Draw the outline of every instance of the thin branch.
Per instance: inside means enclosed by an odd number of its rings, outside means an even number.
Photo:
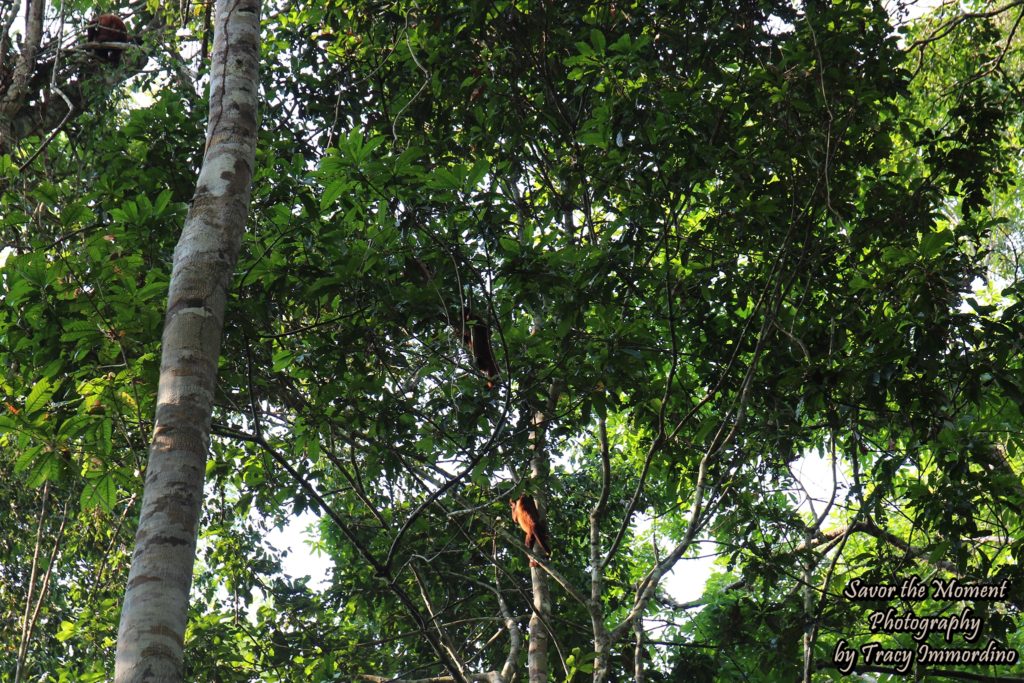
[[[406,43],[408,47],[411,57],[414,63],[424,75],[424,80],[420,87],[410,100],[404,104],[395,116],[392,123],[392,133],[394,142],[397,143],[398,139],[397,130],[397,123],[406,110],[422,93],[426,89],[430,82],[430,72],[422,66],[417,58],[408,33],[408,15],[405,18],[406,23],[404,31]]]
[[[41,507],[37,524],[37,530],[26,596],[21,635],[16,657],[15,669],[13,683],[19,683],[21,671],[27,651],[27,646],[30,635],[29,621],[34,590],[37,576],[39,557],[41,549],[43,529],[46,521],[49,498],[49,481],[43,485]]]
[[[336,527],[346,538],[380,578],[395,595],[406,610],[441,661],[443,665],[452,675],[457,683],[465,683],[469,680],[462,674],[460,665],[449,657],[445,648],[434,636],[424,619],[407,593],[397,584],[397,580],[391,575],[389,567],[378,560],[355,535],[350,526],[327,502],[310,482],[298,472],[285,456],[272,446],[260,435],[254,435],[227,429],[218,429],[217,433],[227,437],[247,441],[260,446],[283,468],[299,486],[334,523]]]
[[[63,99],[67,106],[67,111],[62,119],[56,127],[51,130],[47,137],[39,146],[34,153],[29,156],[28,159],[19,166],[19,173],[24,171],[52,141],[75,112],[75,108],[72,102],[59,87],[53,86],[53,90]]]
[[[965,12],[951,19],[944,24],[938,27],[932,34],[925,38],[919,39],[910,44],[905,50],[908,51],[922,47],[943,38],[959,25],[969,20],[989,18],[996,16],[1016,7],[1024,5],[1024,0],[1015,0],[999,8],[985,12]]]

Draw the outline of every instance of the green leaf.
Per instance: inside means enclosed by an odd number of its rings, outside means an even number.
[[[108,472],[96,477],[87,479],[80,498],[80,507],[84,510],[100,507],[107,512],[112,512],[116,502],[116,487],[112,474]]]
[[[169,190],[163,190],[158,196],[154,206],[154,215],[157,216],[161,215],[169,204],[172,194]]]
[[[507,237],[499,237],[499,243],[503,251],[511,255],[518,255],[521,250],[521,246],[517,240]]]
[[[44,377],[36,382],[29,394],[26,400],[25,409],[26,414],[29,415],[45,408],[54,394],[60,386],[60,382],[51,382],[48,378]]]
[[[871,283],[860,275],[858,274],[854,274],[849,283],[849,287],[852,292],[860,291],[871,287]]]
[[[272,367],[274,372],[279,372],[290,366],[294,361],[296,353],[289,349],[283,349],[276,352],[273,357],[273,363]]]
[[[20,473],[25,471],[32,467],[36,460],[36,456],[42,451],[42,445],[36,445],[25,450],[15,461],[14,469],[15,473]]]
[[[113,429],[113,420],[109,417],[104,417],[100,423],[97,433],[100,449],[100,453],[104,456],[110,456],[113,451],[113,441],[112,437]]]
[[[943,230],[943,231],[925,233],[922,237],[920,244],[921,254],[927,258],[932,258],[944,250],[953,243],[953,236],[951,232]]]
[[[487,160],[483,158],[479,158],[474,163],[468,175],[466,186],[466,190],[471,190],[479,185],[489,171],[489,164]]]
[[[40,486],[46,481],[56,479],[60,471],[59,454],[49,450],[44,450],[42,446],[35,446],[26,451],[15,463],[15,472],[24,473],[27,485],[34,488]]]
[[[338,198],[349,186],[349,181],[344,179],[339,179],[331,182],[326,186],[320,201],[320,209],[324,210],[333,205]]]
[[[64,642],[75,636],[77,629],[76,624],[70,621],[62,620],[54,637],[59,641]]]
[[[581,41],[575,43],[575,47],[580,54],[584,56],[591,57],[595,54],[593,49],[590,45],[586,43]]]
[[[16,431],[19,426],[18,420],[14,417],[5,413],[0,413],[0,435]],[[0,408],[5,411],[9,410],[6,405],[2,405]]]
[[[451,190],[460,189],[462,185],[461,180],[449,168],[441,167],[434,170],[430,177],[431,185],[437,189],[449,189]]]

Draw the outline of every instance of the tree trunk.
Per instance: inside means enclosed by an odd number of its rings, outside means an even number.
[[[175,682],[183,679],[183,642],[201,506],[220,343],[227,294],[240,246],[249,202],[257,132],[259,33],[260,0],[218,0],[211,71],[210,110],[205,154],[193,201],[175,252],[164,330],[156,415],[135,549],[123,604],[116,655],[115,682]]]
[[[26,32],[21,52],[10,73],[10,81],[5,92],[0,93],[0,153],[9,153],[14,147],[13,131],[13,121],[15,116],[24,105],[32,74],[36,64],[36,56],[40,46],[44,11],[46,3],[42,0],[29,4],[26,23]],[[0,52],[0,60],[5,55]],[[5,34],[9,27],[4,27]],[[0,76],[6,75],[0,72]]]
[[[533,594],[533,612],[529,625],[528,670],[530,683],[546,683],[548,679],[548,654],[550,635],[547,629],[551,623],[551,603],[547,577],[542,567],[534,566],[531,571]],[[531,477],[534,483],[534,498],[542,518],[547,518],[547,491],[550,468],[550,461],[546,447],[546,433],[548,420],[554,415],[561,389],[556,381],[550,387],[546,409],[536,411],[533,418],[533,431],[531,437],[533,452],[531,459]]]
[[[611,673],[610,642],[604,620],[603,598],[605,587],[604,577],[605,565],[602,554],[600,526],[605,514],[610,491],[611,479],[611,471],[609,445],[607,431],[606,415],[603,411],[598,418],[598,433],[602,466],[602,477],[600,498],[589,514],[590,538],[590,552],[591,594],[588,606],[593,635],[595,655],[591,683],[604,683]]]

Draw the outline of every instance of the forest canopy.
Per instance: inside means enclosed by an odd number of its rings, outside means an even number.
[[[184,681],[763,681],[1018,680],[1024,672],[1024,515],[1021,146],[1024,1],[947,3],[926,7],[900,1],[577,2],[263,2],[258,125],[248,217],[224,312],[187,627],[182,640]],[[110,681],[157,412],[163,332],[174,263],[209,144],[214,4],[27,2],[0,12],[0,681]],[[265,541],[269,532],[314,517],[304,552],[324,556],[332,568],[324,584],[282,571],[286,551]],[[86,28],[97,13],[118,13],[126,38],[93,48]],[[525,495],[545,533],[523,534],[509,510]]]

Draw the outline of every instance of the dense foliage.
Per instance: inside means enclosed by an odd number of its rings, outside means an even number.
[[[186,649],[190,680],[293,681],[440,676],[439,642],[474,672],[498,671],[511,646],[506,615],[524,631],[531,612],[528,562],[506,502],[523,490],[545,493],[554,546],[552,670],[559,680],[587,680],[593,663],[591,523],[600,531],[600,614],[612,634],[610,680],[634,680],[639,665],[650,681],[831,680],[837,646],[917,647],[910,634],[870,632],[868,613],[891,606],[920,615],[981,614],[984,624],[974,648],[995,642],[1022,651],[1022,345],[1018,173],[1020,129],[1018,7],[966,16],[948,9],[898,30],[880,2],[690,2],[398,2],[286,3],[265,8],[263,119],[250,222],[227,322],[207,479],[208,502]],[[0,661],[15,661],[28,622],[22,680],[107,679],[155,401],[160,331],[171,258],[203,147],[203,78],[204,15],[136,14],[150,60],[145,72],[106,81],[56,135],[21,137],[0,161],[0,236],[7,252],[0,280],[0,501]],[[325,591],[280,573],[280,557],[261,537],[308,509],[320,514],[316,547],[335,563]],[[849,581],[897,584],[908,577],[1008,584],[1004,600],[851,601],[842,595]],[[695,575],[693,557],[714,550],[721,560],[699,604],[681,604],[665,587],[638,603],[652,578]],[[486,324],[500,373],[489,388],[462,338],[474,320]],[[550,476],[530,476],[538,412],[547,418]],[[799,463],[818,454],[833,474],[824,497],[798,476]],[[941,665],[936,670],[1010,677],[1024,667]],[[88,8],[73,2],[65,25],[80,26]],[[865,668],[883,680],[899,679],[891,664]],[[46,9],[53,36],[62,15]],[[627,616],[639,604],[639,636]]]

